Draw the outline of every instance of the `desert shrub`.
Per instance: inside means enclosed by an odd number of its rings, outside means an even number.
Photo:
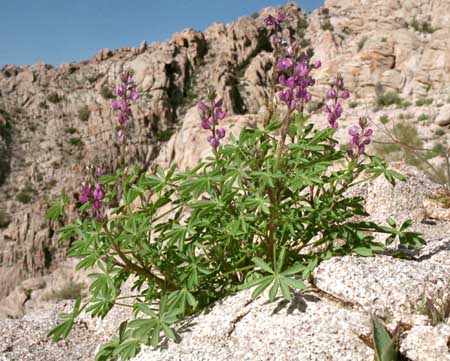
[[[386,123],[390,122],[390,118],[386,115],[384,115],[380,117],[379,120],[382,124],[388,124]]]
[[[421,98],[417,100],[416,101],[416,106],[432,105],[431,104],[433,103],[433,99],[429,98]]]
[[[41,297],[45,301],[58,302],[64,300],[74,300],[83,296],[86,286],[83,282],[79,282],[75,280],[73,276],[65,278],[65,281],[61,287],[55,289],[48,292]]]
[[[376,99],[376,105],[381,108],[393,105],[401,106],[403,102],[403,100],[397,92],[387,92],[378,96]]]
[[[3,228],[7,227],[11,221],[11,217],[4,209],[0,209],[0,229]]]
[[[382,43],[387,42],[387,38],[386,37],[383,37],[381,38],[381,42],[384,42]]]
[[[16,194],[16,200],[24,204],[30,203],[32,199],[32,194],[24,190],[22,190]]]
[[[70,145],[75,146],[82,146],[82,140],[78,137],[71,137],[68,141]]]
[[[321,26],[321,30],[326,31],[333,31],[334,29],[334,28],[329,19],[327,19],[322,22],[321,23],[320,28]]]
[[[350,140],[345,148],[339,149],[335,138],[344,100],[350,96],[340,76],[336,77],[327,93],[330,102],[323,107],[330,126],[317,130],[304,109],[310,100],[308,84],[314,83],[311,75],[320,63],[311,64],[309,56],[295,46],[293,55],[274,43],[275,53],[283,52],[283,57],[291,57],[285,70],[287,75],[302,68],[302,73],[295,80],[302,89],[292,97],[281,76],[280,82],[271,84],[271,91],[281,87],[280,101],[291,104],[291,111],[279,119],[277,109],[273,107],[275,117],[266,120],[261,128],[243,128],[237,137],[230,135],[228,144],[222,143],[226,133],[219,123],[226,115],[222,109],[223,99],[218,99],[214,91],[209,91],[207,101],[197,103],[202,115],[199,126],[210,146],[211,156],[192,168],[180,169],[175,165],[164,171],[159,165],[150,173],[136,165],[125,164],[127,127],[120,121],[120,168],[106,175],[102,169],[88,173],[78,198],[80,204],[80,219],[59,229],[62,240],[72,240],[70,255],[79,259],[78,269],[86,269],[95,265],[99,271],[91,275],[90,294],[83,302],[78,298],[71,313],[63,315],[63,322],[49,333],[56,340],[67,336],[79,314],[84,310],[94,317],[105,317],[113,307],[123,305],[121,289],[127,279],[131,281],[136,294],[129,296],[135,319],[121,323],[119,336],[100,348],[97,359],[102,360],[117,357],[126,359],[135,355],[141,343],[157,346],[162,335],[175,340],[174,322],[200,311],[213,302],[244,288],[253,288],[252,298],[259,297],[266,289],[271,302],[280,294],[290,301],[294,290],[303,290],[315,267],[321,262],[333,256],[354,254],[371,256],[397,244],[406,249],[420,247],[424,242],[419,234],[407,231],[410,221],[398,225],[391,218],[386,227],[356,218],[368,215],[364,209],[364,199],[347,191],[356,185],[382,175],[392,184],[404,177],[389,168],[384,159],[365,153],[373,133],[364,117],[350,131]],[[117,105],[135,101],[138,96],[130,71],[121,74],[121,89],[126,89],[112,104],[113,109],[121,112],[118,119],[131,121],[131,115]],[[49,215],[54,220],[63,214],[66,202],[62,201]],[[372,233],[381,233],[387,236],[384,243],[378,242]],[[283,20],[275,17],[271,22],[276,29]]]
[[[426,114],[422,114],[418,117],[418,121],[425,121],[430,119],[430,116]]]
[[[65,133],[69,134],[73,134],[77,132],[78,130],[76,128],[70,127],[69,128],[65,128],[64,131]]]
[[[418,32],[425,33],[432,33],[436,31],[436,29],[432,27],[432,25],[427,21],[420,22],[414,17],[410,24],[413,29]]]
[[[435,134],[435,135],[440,137],[441,136],[445,135],[446,133],[444,129],[438,128],[440,129],[436,129]]]
[[[88,107],[86,105],[82,107],[78,110],[78,117],[81,121],[85,122],[89,120],[90,115],[90,111]]]
[[[107,85],[103,85],[100,92],[102,96],[105,100],[109,100],[114,98],[115,97],[113,92],[109,86]]]
[[[404,100],[403,101],[399,107],[403,109],[405,109],[409,108],[412,104],[410,101]]]
[[[417,166],[420,161],[412,148],[420,149],[423,145],[423,143],[419,136],[418,130],[414,125],[407,123],[400,123],[395,125],[392,131],[392,135],[400,142],[392,144],[377,144],[375,147],[375,153],[390,160],[403,160],[408,164]],[[403,144],[408,145],[408,147],[401,146]]]
[[[169,140],[173,134],[173,130],[171,129],[167,129],[163,130],[158,130],[155,134],[156,139],[161,142],[165,142]]]
[[[55,104],[59,103],[63,98],[55,92],[51,92],[47,97],[47,101],[48,101]]]
[[[399,115],[399,119],[402,120],[413,119],[414,117],[415,116],[411,113],[402,113]]]
[[[39,103],[39,107],[42,109],[47,109],[49,108],[46,102],[47,101],[42,101]]]

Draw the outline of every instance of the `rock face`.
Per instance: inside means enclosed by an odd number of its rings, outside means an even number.
[[[88,164],[103,165],[110,171],[119,165],[115,116],[110,109],[111,91],[121,71],[126,68],[133,69],[142,98],[133,108],[134,116],[126,159],[147,166],[177,164],[181,167],[193,165],[209,151],[204,137],[198,133],[198,115],[193,105],[206,94],[209,84],[224,96],[225,107],[230,115],[225,126],[228,132],[233,132],[244,126],[257,126],[263,116],[268,94],[267,89],[272,64],[270,34],[263,26],[263,18],[277,9],[266,8],[255,17],[243,17],[228,25],[214,24],[203,32],[190,29],[177,33],[167,42],[150,44],[143,42],[138,48],[106,49],[97,52],[92,59],[77,63],[68,63],[56,68],[45,64],[37,64],[27,67],[8,65],[0,69],[0,285],[0,299],[11,293],[7,309],[0,312],[3,317],[21,316],[30,293],[20,283],[30,276],[41,276],[65,259],[67,246],[58,242],[55,230],[59,225],[48,221],[45,215],[51,201],[62,189],[73,198]],[[427,97],[433,102],[423,107],[412,105],[409,111],[415,119],[424,113],[432,118],[418,125],[428,143],[443,142],[449,138],[448,130],[437,127],[449,125],[448,95],[450,88],[449,2],[442,0],[383,1],[347,0],[327,0],[322,8],[308,15],[291,2],[283,9],[288,15],[288,28],[316,49],[316,56],[324,65],[317,73],[318,91],[313,95],[316,102],[323,100],[324,90],[331,77],[341,72],[356,104],[344,117],[339,136],[345,139],[347,126],[362,113],[376,118],[382,115],[407,116],[391,106],[385,113],[374,113],[368,106],[376,95],[386,91],[395,91],[414,100]],[[393,212],[370,203],[372,199],[369,192],[368,204],[380,218]],[[396,199],[413,213],[412,204],[393,195]],[[68,221],[76,216],[72,208],[65,215]],[[323,123],[325,117],[315,114],[313,119]],[[408,200],[413,199],[418,194],[408,193]],[[437,129],[444,133],[437,137]]]

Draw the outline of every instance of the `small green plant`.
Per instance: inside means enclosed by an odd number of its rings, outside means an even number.
[[[83,144],[81,139],[78,137],[71,137],[68,141],[70,145],[79,147]]]
[[[436,31],[438,29],[433,28],[430,22],[426,21],[420,22],[414,17],[410,24],[413,29],[418,32],[423,33],[432,33]]]
[[[155,135],[156,139],[160,142],[165,142],[169,140],[173,134],[173,130],[171,129],[167,129],[163,130],[158,130]]]
[[[390,122],[390,118],[386,115],[384,115],[380,117],[379,120],[382,124],[386,124]]]
[[[418,117],[418,121],[422,122],[425,121],[429,120],[430,118],[430,116],[426,114],[422,114]]]
[[[368,39],[367,35],[366,37],[365,35],[358,43],[358,52],[362,50],[364,46]]]
[[[387,43],[387,38],[386,37],[382,37],[381,40],[381,42],[385,43],[386,41]]]
[[[66,128],[65,127],[64,132],[68,134],[73,134],[79,131],[75,128],[71,127],[68,128]]]
[[[321,23],[321,30],[326,31],[333,31],[334,29],[334,28],[329,19],[327,19],[322,22]]]
[[[55,104],[59,103],[63,98],[57,94],[59,93],[53,92],[47,96],[47,101],[48,101]]]
[[[389,106],[394,105],[396,105],[400,107],[403,103],[403,100],[397,92],[392,92],[390,91],[378,96],[376,99],[376,105],[380,108]]]
[[[413,119],[414,117],[415,116],[411,113],[402,113],[399,115],[399,119],[402,120],[404,120]]]
[[[409,108],[412,104],[410,101],[405,100],[400,104],[402,105],[399,105],[400,108],[405,109]]]
[[[78,117],[81,121],[85,122],[89,120],[90,114],[91,113],[88,107],[86,105],[82,107],[78,110]]]
[[[32,199],[32,194],[31,194],[25,190],[21,190],[16,196],[16,200],[24,204],[30,203]]]
[[[350,101],[349,103],[349,107],[352,109],[356,108],[359,104],[357,101]]]
[[[431,105],[433,103],[433,99],[429,98],[419,98],[421,99],[417,99],[415,103],[417,107],[418,106]]]
[[[109,86],[107,85],[103,85],[100,92],[102,96],[105,100],[109,100],[114,98],[115,97],[113,92]]]
[[[399,335],[398,333],[393,336],[390,335],[380,321],[373,315],[371,315],[371,323],[372,327],[373,343],[375,351],[376,359],[378,361],[397,361],[399,356],[398,341]]]
[[[416,308],[416,310],[419,314],[426,315],[430,321],[431,326],[435,326],[441,323],[445,323],[450,316],[450,298],[446,297],[439,297],[435,299],[430,299],[424,295]]]
[[[439,137],[440,137],[446,134],[446,131],[444,129],[440,128],[435,130],[435,135]]]

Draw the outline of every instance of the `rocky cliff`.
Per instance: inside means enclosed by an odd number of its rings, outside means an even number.
[[[190,29],[177,33],[167,42],[150,44],[143,42],[140,47],[99,51],[91,60],[54,67],[43,64],[21,67],[7,65],[0,69],[0,256],[0,298],[5,296],[28,277],[45,274],[64,260],[67,245],[58,243],[54,230],[58,225],[47,221],[45,214],[51,200],[64,190],[71,196],[76,192],[86,166],[103,164],[107,169],[115,168],[118,156],[115,122],[110,106],[113,88],[122,69],[132,69],[143,97],[133,109],[135,116],[130,135],[131,142],[127,153],[129,160],[149,167],[157,162],[166,165],[176,161],[181,166],[194,163],[202,156],[203,144],[195,129],[197,113],[192,108],[205,94],[209,85],[225,97],[225,108],[235,116],[228,118],[229,127],[256,124],[263,115],[268,94],[266,88],[271,64],[269,33],[264,27],[263,18],[275,9],[265,9],[251,17],[243,17],[228,25],[214,24],[203,32]],[[353,105],[344,119],[343,134],[353,118],[362,113],[377,118],[382,115],[400,116],[403,111],[393,107],[378,111],[373,109],[375,97],[392,90],[413,103],[408,112],[415,118],[426,112],[428,119],[417,124],[427,141],[436,141],[438,127],[450,124],[450,107],[447,103],[450,93],[450,0],[373,1],[359,0],[327,0],[322,8],[308,14],[291,3],[285,6],[290,31],[301,39],[303,46],[313,46],[324,65],[317,74],[319,86],[314,94],[316,105],[322,100],[329,79],[340,71],[352,94]],[[27,301],[31,291],[21,285],[19,291],[23,304]],[[439,138],[448,139],[448,130],[440,127]],[[413,102],[424,98],[431,100],[420,106]],[[75,216],[70,210],[66,216],[70,219]],[[315,114],[317,121],[325,117]]]

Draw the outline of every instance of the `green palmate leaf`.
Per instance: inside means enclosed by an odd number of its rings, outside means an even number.
[[[267,276],[262,278],[254,285],[257,285],[251,296],[254,300],[255,299],[265,291],[270,285],[273,282],[274,278],[273,276]],[[247,285],[248,288],[252,287],[248,285]]]
[[[260,258],[259,257],[255,257],[253,260],[256,266],[260,267],[263,270],[269,273],[274,274],[274,272],[270,266]]]
[[[50,331],[47,336],[52,338],[54,341],[58,341],[62,339],[67,338],[70,333],[72,329],[74,324],[74,320],[70,318],[61,323]]]

